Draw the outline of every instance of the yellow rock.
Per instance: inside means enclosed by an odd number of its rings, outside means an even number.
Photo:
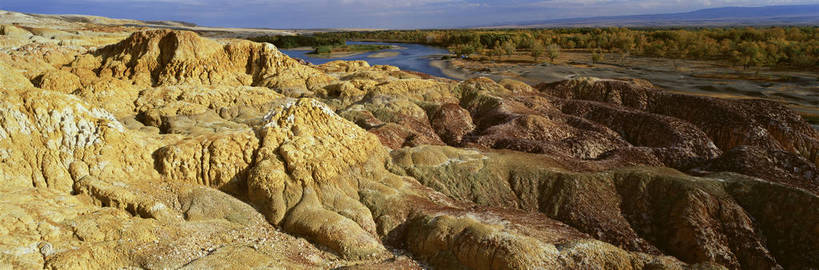
[[[336,61],[332,61],[318,66],[319,69],[325,72],[330,73],[335,73],[339,72],[346,73],[353,72],[361,70],[366,70],[370,68],[370,64],[365,61],[360,60],[356,61],[344,61],[338,60]]]
[[[28,79],[18,70],[7,63],[0,57],[0,89],[12,90],[29,89],[34,87]]]
[[[301,81],[303,87],[305,80],[312,76],[320,75],[318,71],[303,65],[279,52],[272,44],[263,44],[240,40],[232,40],[226,46],[215,41],[203,38],[192,32],[164,30],[149,31],[137,32],[121,42],[98,50],[94,60],[84,57],[78,57],[72,65],[78,68],[88,68],[99,62],[97,74],[102,78],[108,77],[132,80],[138,85],[145,86],[172,85],[186,84],[193,85],[226,85],[230,86],[255,85],[275,87],[290,81]]]
[[[82,162],[88,167],[89,174],[105,178],[142,175],[151,175],[152,162],[149,149],[144,149],[147,142],[134,140],[109,112],[93,107],[73,96],[49,91],[33,90],[21,92],[4,90],[0,102],[0,118],[5,120],[0,123],[0,145],[2,161],[0,165],[6,183],[17,186],[40,186],[65,190],[70,190],[67,180],[69,165],[75,162]]]
[[[267,112],[272,104],[285,97],[267,88],[240,86],[236,87],[226,86],[171,86],[167,87],[149,88],[140,92],[134,103],[136,112],[141,113],[153,110],[160,110],[164,116],[189,115],[202,113],[202,110],[191,110],[190,106],[210,110],[228,119],[236,117],[242,113],[252,113],[248,110],[253,109],[253,114],[262,114]]]
[[[261,129],[263,141],[259,157],[263,159],[277,152],[281,155],[296,180],[325,182],[345,171],[372,158],[386,157],[386,152],[380,145],[376,137],[339,116],[328,107],[317,100],[309,99],[302,99],[281,106],[269,112]]]
[[[400,80],[391,81],[384,84],[378,85],[371,89],[367,89],[368,92],[380,94],[396,94],[405,96],[409,98],[421,101],[447,103],[457,103],[458,99],[452,94],[455,85],[451,83],[434,81],[432,80],[406,79],[402,79]]]
[[[79,77],[74,74],[67,71],[61,70],[51,70],[39,76],[34,80],[37,87],[48,90],[52,90],[67,93],[71,93],[77,90],[82,87]]]
[[[249,129],[238,131],[209,135],[204,135],[181,141],[175,144],[166,146],[158,150],[155,154],[157,169],[164,176],[175,181],[182,181],[216,188],[232,194],[239,194],[244,183],[246,172],[252,161],[253,155],[259,144],[254,132]]]

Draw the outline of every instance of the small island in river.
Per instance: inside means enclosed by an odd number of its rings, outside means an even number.
[[[331,58],[340,58],[347,57],[364,53],[379,51],[389,49],[399,49],[399,47],[390,45],[362,44],[351,44],[353,45],[329,46],[322,46],[315,48],[313,52],[309,53],[312,57]]]

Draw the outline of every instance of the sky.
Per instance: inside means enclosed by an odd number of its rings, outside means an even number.
[[[488,25],[512,22],[566,18],[683,12],[706,8],[729,6],[749,6],[819,4],[819,0],[301,0],[231,0],[227,1],[207,0],[0,0],[0,9],[30,13],[59,14],[81,14],[130,19],[149,20],[174,20],[190,22],[206,26],[235,27],[257,27],[281,29],[328,28],[388,28],[393,29],[454,27]]]

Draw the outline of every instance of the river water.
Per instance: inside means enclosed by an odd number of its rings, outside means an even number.
[[[445,49],[416,44],[398,43],[370,42],[358,42],[348,41],[347,45],[361,44],[384,45],[392,45],[400,47],[402,49],[391,49],[365,53],[355,55],[346,57],[334,58],[327,58],[313,57],[309,55],[311,51],[305,50],[280,50],[284,53],[291,57],[305,60],[313,64],[321,64],[337,60],[344,60],[348,61],[357,60],[362,60],[366,61],[371,65],[387,65],[396,66],[403,70],[417,71],[435,76],[449,78],[438,68],[431,66],[430,61],[440,59],[442,55],[449,55],[448,51]],[[370,55],[382,52],[398,52],[399,54],[395,56],[380,58],[372,58]]]

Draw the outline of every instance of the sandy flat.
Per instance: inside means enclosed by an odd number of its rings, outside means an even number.
[[[368,58],[383,58],[394,57],[400,55],[400,52],[391,51],[387,51],[385,52],[380,52],[369,55]]]

